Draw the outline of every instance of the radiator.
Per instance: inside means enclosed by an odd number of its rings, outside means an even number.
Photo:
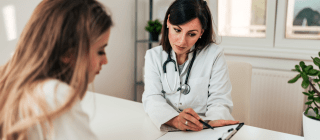
[[[250,107],[250,125],[266,129],[297,135],[302,135],[302,112],[303,114],[305,95],[301,93],[305,90],[301,86],[301,79],[293,84],[289,84],[286,82],[298,74],[290,71],[270,70],[260,69],[254,68],[252,72],[252,87]]]

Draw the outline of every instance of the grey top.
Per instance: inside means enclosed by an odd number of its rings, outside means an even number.
[[[184,67],[185,63],[186,62],[182,63],[184,64],[178,65],[179,71],[179,75],[180,75]]]

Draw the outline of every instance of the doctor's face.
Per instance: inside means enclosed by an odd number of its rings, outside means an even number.
[[[172,48],[177,55],[185,54],[188,53],[191,48],[197,41],[201,36],[203,32],[203,30],[199,19],[197,18],[194,19],[182,25],[173,25],[169,22],[169,18],[167,21],[167,24],[169,29],[168,36],[170,44]]]
[[[104,33],[97,39],[95,43],[93,43],[90,47],[90,53],[89,51],[90,58],[89,75],[89,83],[91,83],[93,82],[96,75],[99,74],[100,70],[102,69],[102,65],[106,65],[108,62],[106,55],[105,48],[107,46],[110,34],[110,29]]]

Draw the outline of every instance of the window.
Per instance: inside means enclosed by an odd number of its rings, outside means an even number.
[[[218,31],[221,36],[247,37],[260,38],[265,38],[266,36],[266,0],[240,0],[242,1],[236,0],[219,0],[218,5]]]
[[[276,0],[210,0],[210,8],[215,22],[217,27],[216,31],[218,32],[218,41],[221,45],[238,46],[238,45],[248,47],[267,47],[272,48],[274,41],[275,16]]]
[[[11,41],[17,38],[16,24],[15,11],[15,7],[12,5],[7,5],[9,6],[5,6],[2,10],[4,19],[5,26],[6,28],[7,37],[8,41]]]
[[[276,28],[275,41],[275,47],[278,48],[313,50],[320,51],[320,37],[319,32],[320,28],[319,23],[319,17],[317,20],[317,14],[312,13],[320,13],[320,4],[319,0],[279,0],[278,3]],[[303,12],[305,9],[312,9],[313,12]],[[316,19],[317,23],[313,21],[315,20],[310,21],[309,17],[313,16],[312,19]],[[304,15],[301,21],[299,14],[303,13]],[[307,16],[309,18],[303,18]]]
[[[287,5],[287,12],[286,29],[286,33],[285,37],[287,38],[298,39],[313,39],[320,40],[320,2],[315,0],[289,0]]]
[[[288,51],[294,49],[298,51],[302,49],[312,51],[316,50],[320,50],[320,0],[210,0],[210,8],[212,13],[218,36],[218,41],[221,37],[221,41],[220,45],[232,48],[245,48],[251,50],[258,49],[256,48],[281,51],[285,50]]]

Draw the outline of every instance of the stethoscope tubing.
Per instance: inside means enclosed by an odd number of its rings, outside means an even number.
[[[178,77],[177,76],[177,72],[175,75],[175,83],[173,88],[172,90],[168,83],[167,75],[165,72],[165,77],[167,84],[168,88],[169,86],[170,91],[171,92],[166,94],[174,94],[175,93],[174,91],[176,88],[176,84],[177,86],[176,82],[178,81],[176,81]]]
[[[165,61],[163,65],[163,69],[164,73],[168,88],[169,88],[170,92],[171,93],[167,93],[163,90],[164,95],[165,93],[168,94],[172,94],[177,93],[173,91],[176,89],[177,81],[176,81],[178,77],[176,61],[171,58],[170,53],[168,53],[168,57],[166,61]],[[182,94],[186,95],[189,94],[190,90],[190,86],[186,83],[188,83],[189,76],[191,69],[196,57],[196,51],[193,52],[193,57],[190,64],[188,68],[186,79],[184,84],[179,88],[176,90],[178,91],[182,89]],[[171,62],[174,63],[175,69],[175,83],[173,88],[172,90],[168,82],[167,76],[166,65]],[[185,88],[180,88],[183,87]],[[170,50],[169,52],[171,52]]]

